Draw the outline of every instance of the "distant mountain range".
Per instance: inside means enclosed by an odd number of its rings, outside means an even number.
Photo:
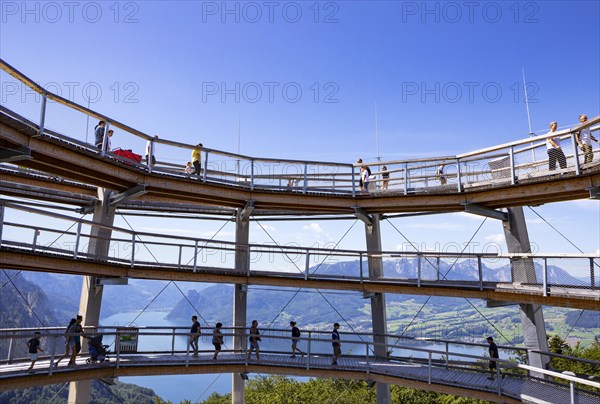
[[[175,284],[164,281],[130,280],[128,286],[105,286],[101,313],[103,318],[117,313],[141,310],[147,307],[154,311],[167,310],[167,319],[188,321],[192,314],[199,313],[210,325],[220,321],[227,325],[232,323],[232,286],[179,282]],[[326,326],[343,318],[349,320],[357,330],[370,330],[370,301],[363,298],[359,292],[321,291],[307,289],[273,288],[250,286],[247,306],[248,318],[285,327],[292,318],[305,326]],[[62,325],[78,312],[82,277],[78,276],[23,271],[12,279],[30,304],[47,325]],[[438,297],[386,294],[388,309],[388,321],[410,320],[415,314],[415,306],[427,301],[431,311],[442,314],[460,313],[472,308],[463,298]],[[3,308],[0,323],[2,327],[14,327],[37,326],[39,322],[20,296],[7,284],[0,292],[0,304]],[[460,260],[453,265],[440,259],[440,273],[450,280],[478,280],[478,273],[476,261]],[[417,258],[402,258],[384,261],[384,275],[391,278],[417,278]],[[359,261],[348,261],[320,265],[309,270],[323,275],[356,276],[359,272]],[[559,267],[548,266],[548,278],[550,282],[577,285],[586,285],[583,280],[573,277]],[[483,265],[483,274],[486,281],[508,282],[510,278],[510,265],[493,268]],[[438,263],[422,260],[421,279],[436,279],[436,270],[431,266]],[[4,271],[1,277],[3,284],[17,271]],[[536,272],[541,280],[542,267],[536,263]],[[475,299],[482,308],[486,303]],[[518,322],[518,312],[512,314]],[[368,268],[365,261],[362,268]]]

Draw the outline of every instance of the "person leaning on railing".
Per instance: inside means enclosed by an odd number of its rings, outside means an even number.
[[[549,137],[546,142],[548,158],[549,170],[556,170],[556,162],[558,161],[561,169],[566,168],[566,158],[561,148],[561,141],[559,136],[554,137]],[[557,121],[550,122],[550,132],[547,134],[551,134],[555,132],[557,128]]]
[[[106,122],[104,120],[100,120],[98,124],[96,125],[95,130],[95,145],[98,149],[102,150],[103,141]]]
[[[577,133],[575,138],[580,148],[584,154],[584,164],[592,162],[593,158],[593,153],[592,140],[598,142],[600,145],[600,141],[593,136],[589,127],[583,129]],[[587,121],[587,117],[585,114],[581,114],[579,117],[580,122],[583,123]]]

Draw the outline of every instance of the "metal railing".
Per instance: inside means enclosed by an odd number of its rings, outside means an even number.
[[[341,333],[341,344],[344,352],[336,369],[363,372],[368,380],[371,373],[423,381],[427,383],[450,384],[468,389],[486,390],[502,396],[520,398],[520,388],[511,383],[506,385],[501,373],[513,380],[525,380],[536,385],[535,391],[553,389],[566,395],[566,385],[524,374],[524,371],[557,379],[563,383],[567,383],[572,403],[597,400],[600,394],[585,389],[589,388],[600,389],[600,383],[588,379],[517,363],[506,359],[496,359],[496,381],[482,385],[481,381],[458,382],[451,376],[445,377],[437,371],[434,377],[433,369],[451,372],[467,372],[486,376],[489,357],[446,350],[429,349],[414,345],[415,339],[399,337],[405,344],[374,342],[398,337],[390,334],[380,335],[369,333]],[[186,327],[85,327],[86,336],[101,335],[107,339],[102,342],[110,346],[107,363],[101,364],[117,367],[140,366],[135,357],[143,355],[146,366],[177,365],[188,367],[196,365],[199,359],[193,358],[189,342],[190,334]],[[297,346],[305,353],[295,361],[287,359],[291,352],[286,346],[290,339],[290,331],[281,329],[260,329],[262,358],[257,362],[250,356],[247,345],[249,330],[245,328],[223,327],[223,334],[227,343],[235,334],[244,340],[242,349],[225,349],[220,353],[223,362],[243,363],[247,368],[255,363],[303,368],[309,371],[330,368],[331,348],[331,331],[313,330],[304,330]],[[8,346],[5,359],[0,359],[0,378],[13,377],[26,373],[25,369],[15,368],[14,364],[22,363],[27,364],[26,343],[36,330],[42,332],[42,344],[48,352],[40,356],[36,370],[53,374],[57,357],[62,354],[61,346],[69,334],[64,333],[64,328],[46,327],[47,328],[9,329],[0,330],[0,348]],[[201,339],[210,340],[212,328],[202,327]],[[520,348],[500,346],[501,351],[516,352],[525,350]],[[132,344],[128,338],[123,337],[135,334],[135,349],[125,349]],[[208,357],[215,351],[204,348],[198,351]],[[463,345],[466,343],[436,339],[450,345]],[[74,369],[83,368],[87,369],[95,363],[84,365],[80,362]],[[487,344],[471,344],[470,346],[487,350]],[[580,358],[566,357],[575,362],[582,362]],[[426,369],[425,374],[414,369]],[[375,355],[376,350],[385,354]],[[449,357],[461,359],[449,361]]]
[[[359,164],[272,158],[250,156],[203,147],[201,161],[203,169],[200,175],[192,176],[185,173],[184,169],[195,145],[150,135],[71,101],[40,86],[4,61],[0,60],[0,79],[3,83],[3,95],[0,104],[3,113],[28,125],[42,136],[91,152],[131,168],[181,178],[187,178],[243,188],[305,193],[321,193],[341,195],[368,195],[359,189]],[[547,135],[542,135],[454,156],[449,156],[367,163],[372,170],[370,196],[391,192],[406,194],[429,193],[453,193],[467,190],[537,181],[556,174],[581,175],[584,170],[598,165],[600,150],[594,149],[594,161],[583,164],[583,152],[577,149],[576,132],[589,126],[593,131],[600,130],[600,115],[582,124]],[[112,146],[135,150],[144,157],[147,141],[151,144],[148,160],[157,159],[156,164],[139,163],[128,160],[106,148],[108,128],[120,131],[112,137]],[[566,161],[565,167],[557,170],[549,170],[546,152],[546,139],[557,136],[561,138]],[[89,138],[89,118],[106,122],[101,150],[97,148]],[[389,178],[384,178],[382,168],[385,164]],[[443,174],[437,170],[443,164]]]
[[[238,244],[228,241],[142,232],[102,224],[57,213],[45,211],[16,203],[0,200],[0,246],[78,260],[93,260],[128,267],[198,273],[227,273],[244,277],[257,275],[294,277],[307,280],[316,279],[364,282],[372,280],[418,286],[446,286],[467,287],[480,290],[497,289],[504,283],[506,288],[513,287],[511,262],[520,261],[524,270],[530,273],[529,281],[518,285],[527,293],[534,291],[545,296],[567,291],[572,295],[583,294],[589,297],[600,288],[600,256],[592,254],[520,254],[421,252],[382,251],[374,253],[361,250],[355,250],[263,244]],[[369,258],[382,258],[383,274],[376,279],[370,277]],[[245,253],[247,261],[242,272],[235,268],[236,251]],[[109,230],[111,237],[105,238],[92,235],[91,227]],[[330,264],[352,261],[358,263],[343,271]],[[27,212],[29,219],[26,224],[17,219],[17,212]],[[456,268],[467,266],[472,270],[462,271]],[[91,245],[104,247],[99,249],[87,248]],[[88,251],[105,251],[98,255]],[[52,225],[39,225],[34,223],[52,223]],[[14,213],[16,220],[9,220]]]

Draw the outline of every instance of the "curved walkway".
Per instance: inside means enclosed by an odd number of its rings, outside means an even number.
[[[20,165],[84,183],[121,192],[143,184],[145,194],[137,200],[167,204],[193,203],[224,207],[242,208],[251,200],[256,209],[337,214],[352,214],[357,207],[371,213],[462,211],[465,204],[475,204],[491,208],[538,204],[590,197],[600,186],[600,152],[595,150],[595,160],[585,164],[575,141],[576,132],[584,127],[600,130],[600,116],[554,134],[561,137],[566,157],[566,168],[549,171],[545,146],[547,134],[457,155],[407,160],[367,163],[373,174],[370,193],[359,189],[359,164],[278,159],[242,155],[206,148],[202,148],[202,163],[204,170],[199,176],[186,175],[182,170],[194,146],[151,136],[54,94],[43,88],[1,59],[0,74],[3,81],[25,86],[41,95],[42,103],[36,102],[36,97],[16,100],[4,96],[0,103],[0,148],[6,161],[18,161]],[[107,149],[107,137],[100,149],[84,141],[73,129],[90,118],[107,121],[107,127],[120,129],[119,139],[129,138],[138,143],[141,155],[147,141],[151,144],[149,159],[157,157],[157,165],[148,165],[131,161]],[[182,161],[178,164],[160,160],[161,155]],[[387,165],[388,179],[383,178],[382,165]],[[438,170],[443,165],[443,174]]]
[[[245,354],[222,353],[217,361],[212,360],[212,353],[200,354],[197,359],[184,354],[156,354],[120,354],[118,363],[114,358],[109,363],[86,364],[84,358],[79,359],[76,366],[71,368],[62,365],[49,374],[49,359],[37,362],[35,373],[27,373],[28,361],[0,366],[1,390],[27,387],[89,379],[177,374],[236,373],[281,374],[285,375],[353,379],[391,383],[421,389],[502,402],[571,403],[570,392],[568,386],[508,372],[503,379],[488,380],[484,369],[447,368],[439,364],[430,366],[419,361],[378,360],[373,358],[341,357],[337,366],[331,366],[331,358],[326,355],[316,355],[310,358],[290,358],[288,353],[263,353],[260,360],[253,359],[248,361]],[[600,399],[600,395],[576,390],[575,402],[581,404],[595,404]]]

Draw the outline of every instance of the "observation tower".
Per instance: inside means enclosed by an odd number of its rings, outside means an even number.
[[[104,365],[80,363],[70,368],[54,366],[64,329],[54,324],[43,330],[51,347],[39,360],[40,372],[27,373],[28,360],[17,353],[14,346],[33,332],[29,329],[0,330],[8,355],[0,364],[2,390],[65,382],[70,382],[69,403],[88,403],[91,380],[134,375],[232,373],[232,402],[244,403],[244,381],[252,373],[359,379],[375,384],[378,403],[390,403],[390,383],[502,402],[563,402],[598,403],[600,384],[584,375],[563,374],[549,368],[550,358],[542,305],[600,311],[600,259],[599,255],[532,252],[523,207],[582,199],[600,198],[600,151],[595,148],[592,161],[586,163],[576,144],[576,133],[586,128],[600,130],[600,115],[552,135],[560,137],[567,164],[551,171],[548,166],[545,135],[519,140],[453,156],[367,163],[373,177],[368,193],[360,189],[360,164],[255,157],[202,147],[200,175],[189,175],[181,166],[162,160],[156,150],[188,156],[196,146],[153,136],[52,93],[1,60],[1,78],[36,95],[20,103],[3,96],[0,108],[0,263],[4,269],[84,275],[79,306],[85,331],[114,339],[113,359]],[[233,284],[233,313],[224,332],[233,342],[216,363],[207,356],[194,359],[189,349],[152,352],[128,349],[131,331],[101,325],[99,321],[104,285],[127,284],[129,279],[144,279]],[[423,295],[483,299],[491,306],[509,305],[520,312],[525,347],[502,347],[527,356],[526,364],[498,360],[506,376],[487,381],[487,369],[475,366],[483,358],[452,351],[455,343],[446,339],[444,351],[406,345],[401,335],[388,333],[385,298],[391,294]],[[342,340],[361,347],[363,354],[343,356],[336,367],[330,364],[330,332],[307,330],[301,340],[308,349],[306,357],[289,359],[289,352],[264,352],[260,361],[248,360],[248,288],[254,286],[359,292],[371,305],[371,331],[342,333]],[[505,254],[428,251],[385,251],[382,247],[381,224],[392,219],[448,213],[465,212],[495,221],[504,234],[508,250]],[[258,244],[250,240],[250,222],[266,220],[358,220],[364,228],[365,248],[343,249]],[[114,226],[116,211],[171,217],[186,215],[235,223],[235,240],[209,239],[139,231]],[[149,156],[138,161],[111,150],[107,133],[112,128],[142,151],[148,143]],[[358,270],[342,274],[319,271],[310,262],[324,262],[328,257],[358,262]],[[106,122],[101,145],[89,144],[77,129],[87,120]],[[256,264],[252,254],[272,254],[295,265],[292,271]],[[385,261],[393,259],[408,259],[416,265],[403,276],[386,271]],[[134,331],[140,339],[147,335],[180,336],[188,331],[148,327]],[[233,258],[225,263],[200,261],[201,253],[210,247]],[[468,277],[453,276],[451,261],[472,263],[475,273]],[[553,268],[565,264],[587,276],[568,279],[557,275]],[[510,276],[503,280],[486,261],[492,259],[510,266]],[[41,231],[63,239],[61,244],[43,244],[38,238]],[[116,255],[111,247],[115,242],[129,254]],[[274,333],[269,339],[290,339]]]

